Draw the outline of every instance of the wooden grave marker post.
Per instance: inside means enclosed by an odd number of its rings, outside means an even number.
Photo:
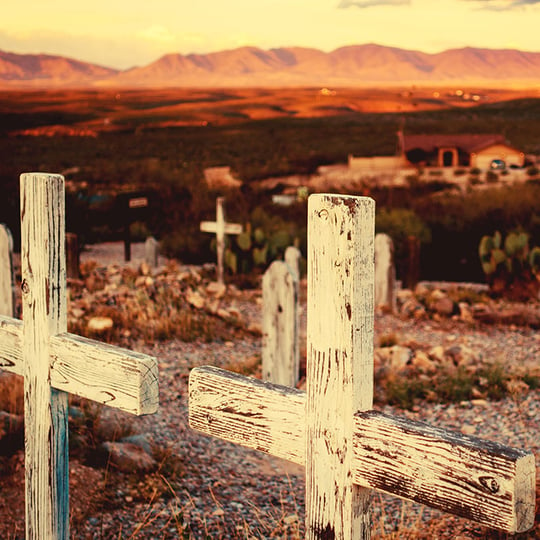
[[[21,249],[23,321],[0,315],[0,368],[24,376],[25,398],[25,474],[26,496],[26,540],[69,539],[68,450],[68,392],[138,415],[154,413],[158,406],[157,362],[155,358],[67,333],[65,244],[64,229],[65,222],[64,181],[63,176],[41,173],[21,174]]]
[[[11,233],[6,225],[0,223],[0,315],[12,317],[15,315],[15,301],[14,286],[13,263],[13,241]]]
[[[205,232],[216,233],[217,249],[217,283],[224,284],[224,264],[225,242],[225,234],[236,235],[242,234],[243,228],[241,224],[231,223],[226,222],[223,197],[218,197],[216,200],[216,222],[204,221],[200,223],[200,231]]]
[[[395,312],[396,308],[396,294],[395,290],[396,274],[394,258],[394,247],[393,242],[390,236],[383,233],[375,234],[375,283],[374,287],[375,303],[376,308],[382,307],[391,312]]]
[[[370,538],[370,490],[375,489],[473,520],[490,527],[512,532],[526,531],[534,524],[535,502],[535,461],[532,453],[372,410],[373,383],[374,265],[374,200],[364,197],[316,195],[310,197],[308,208],[308,333],[307,392],[269,383],[208,366],[193,369],[190,375],[189,418],[191,428],[306,466],[306,538],[354,540]]]
[[[277,260],[271,263],[263,276],[262,283],[263,313],[262,336],[262,378],[267,381],[287,386],[295,386],[298,381],[299,373],[298,301],[298,287],[294,276],[286,262]]]

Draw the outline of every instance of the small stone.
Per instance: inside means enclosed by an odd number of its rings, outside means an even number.
[[[224,297],[227,290],[227,288],[225,284],[214,281],[209,283],[206,287],[206,293],[211,296],[216,297],[214,298],[220,299]]]
[[[411,364],[418,369],[423,372],[433,372],[437,370],[435,364],[428,354],[423,351],[417,350],[414,354],[411,360]]]
[[[397,345],[390,347],[384,347],[376,349],[376,353],[382,364],[388,365],[392,370],[399,371],[405,367],[410,361],[413,355],[413,352],[410,348]]]
[[[472,323],[475,321],[473,314],[470,307],[468,303],[464,302],[460,302],[458,305],[460,313],[459,316],[460,319],[465,322]]]
[[[151,456],[140,447],[134,444],[125,442],[106,442],[102,444],[103,450],[108,453],[110,463],[123,472],[147,472],[155,469],[158,465],[152,456]]]
[[[197,291],[194,291],[190,289],[186,294],[186,300],[189,304],[198,309],[202,309],[203,308],[205,304],[205,300],[203,296]]]
[[[463,425],[461,429],[461,432],[466,435],[474,435],[476,432],[476,427],[472,425]]]
[[[114,321],[109,317],[92,317],[87,324],[87,329],[92,332],[100,334],[112,329],[114,325]]]

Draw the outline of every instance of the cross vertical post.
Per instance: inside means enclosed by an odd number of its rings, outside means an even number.
[[[65,241],[64,236],[64,180],[62,176],[42,173],[21,174],[21,249],[23,321],[0,314],[0,368],[24,377],[26,540],[69,540],[69,473],[67,397],[70,393],[138,415],[155,413],[158,406],[158,371],[156,358],[67,333]]]
[[[371,490],[355,485],[351,472],[354,455],[353,441],[354,417],[355,412],[371,409],[373,400],[373,329],[374,321],[373,298],[374,264],[374,200],[367,198],[356,198],[346,201],[341,197],[322,195],[310,198],[308,208],[308,333],[306,412],[306,539],[333,538],[338,539],[369,538],[370,532],[369,506]]]
[[[64,184],[62,176],[25,174],[21,178],[21,260],[23,321],[23,356],[26,360],[24,367],[25,407],[25,473],[26,495],[26,539],[66,538],[68,534],[69,507],[68,492],[68,434],[67,393],[50,387],[50,354],[49,347],[50,337],[67,331],[64,220]]]

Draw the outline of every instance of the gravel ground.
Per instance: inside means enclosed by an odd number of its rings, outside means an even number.
[[[172,487],[169,494],[154,501],[129,505],[129,495],[123,509],[90,518],[84,528],[85,538],[303,538],[304,502],[304,474],[302,468],[272,457],[197,433],[187,426],[187,383],[190,369],[204,364],[228,368],[242,365],[246,360],[260,354],[260,339],[251,338],[231,343],[185,343],[177,341],[144,346],[141,350],[158,358],[160,369],[160,409],[157,415],[135,420],[137,431],[151,433],[160,447],[177,456],[184,468],[182,479]],[[540,458],[540,391],[531,392],[496,402],[464,402],[460,404],[428,404],[414,411],[401,411],[385,406],[384,411],[426,421],[434,425],[472,433],[483,438],[531,450]],[[415,342],[422,345],[448,345],[459,342],[481,353],[487,359],[522,366],[538,365],[540,338],[535,332],[524,329],[477,325],[472,327],[451,320],[417,322],[379,313],[375,322],[375,336],[394,333],[401,342]],[[500,537],[474,525],[467,526],[463,520],[447,520],[447,529],[439,526],[436,533],[420,534],[433,521],[441,523],[442,514],[414,503],[405,502],[390,496],[375,494],[373,500],[373,531],[377,538],[399,531],[394,538],[469,538]],[[261,315],[256,303],[244,306],[243,315],[255,319]],[[463,536],[456,536],[456,530],[464,528]],[[305,328],[305,312],[301,321]]]
[[[75,538],[94,539],[118,539],[125,538],[158,539],[186,538],[201,539],[304,538],[304,473],[302,468],[272,457],[197,433],[187,426],[187,383],[190,369],[204,364],[228,368],[242,365],[245,361],[260,354],[260,338],[250,337],[236,342],[188,343],[177,341],[134,347],[158,358],[160,373],[160,409],[156,415],[140,418],[125,417],[137,432],[151,434],[163,455],[173,456],[181,471],[177,478],[154,497],[141,498],[125,483],[113,487],[111,510],[100,510],[88,518],[73,531]],[[535,390],[496,402],[464,402],[460,404],[427,404],[413,411],[402,411],[386,406],[384,411],[426,421],[434,425],[473,433],[483,438],[534,451],[538,464],[540,456],[540,391]],[[394,333],[400,342],[414,342],[423,345],[462,343],[483,354],[484,358],[500,361],[513,366],[538,366],[540,337],[530,330],[479,325],[474,327],[448,320],[418,322],[380,314],[375,321],[375,337]],[[506,538],[457,518],[444,518],[439,512],[386,495],[374,494],[372,510],[374,538]],[[122,244],[91,246],[81,260],[98,258],[104,264],[119,261]],[[258,304],[241,305],[245,317],[256,320],[260,316]],[[143,245],[135,243],[132,247],[132,265],[138,264],[144,257]],[[305,312],[301,320],[305,326]]]

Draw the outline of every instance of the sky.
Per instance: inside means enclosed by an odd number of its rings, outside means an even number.
[[[64,56],[119,69],[146,65],[169,53],[206,53],[246,46],[256,46],[264,49],[295,46],[316,48],[327,52],[343,46],[371,43],[433,53],[466,46],[489,48],[508,48],[540,52],[540,0],[189,0],[95,0],[84,2],[69,0],[6,0],[2,5],[0,19],[0,51],[31,54],[44,53]]]

